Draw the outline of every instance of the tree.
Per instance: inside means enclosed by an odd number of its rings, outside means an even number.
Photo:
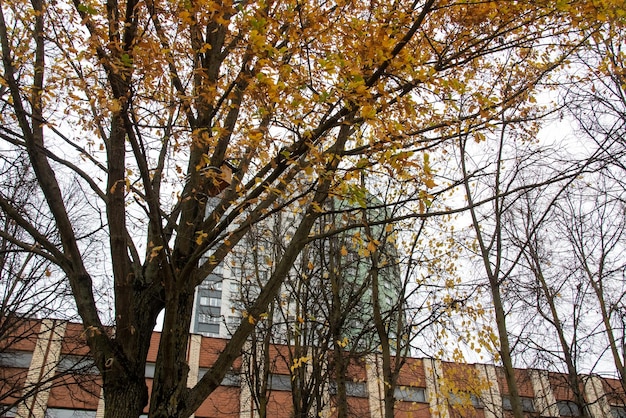
[[[576,71],[562,97],[561,119],[566,115],[575,121],[576,138],[570,138],[565,141],[572,150],[554,165],[563,166],[565,161],[580,159],[586,168],[584,174],[559,189],[526,195],[509,215],[505,227],[511,244],[523,253],[520,276],[515,281],[516,288],[511,297],[522,302],[534,326],[545,330],[544,342],[518,335],[522,351],[534,353],[530,357],[544,361],[541,367],[565,368],[568,386],[572,392],[579,409],[584,414],[588,404],[582,391],[581,371],[593,372],[607,365],[602,359],[608,351],[618,375],[623,376],[621,345],[620,301],[623,294],[620,273],[624,266],[614,254],[623,250],[623,202],[624,184],[622,180],[624,145],[624,110],[623,55],[617,51],[624,34],[622,22],[609,12],[602,31],[592,33],[583,47],[572,58]],[[531,276],[534,280],[526,281],[523,276]]]
[[[495,166],[491,175],[493,183],[484,182],[493,194],[492,209],[490,213],[494,223],[488,229],[484,222],[488,215],[481,215],[475,204],[477,191],[472,188],[470,170],[467,162],[472,160],[467,151],[468,141],[467,136],[462,136],[459,141],[459,152],[464,181],[465,196],[470,207],[471,227],[475,235],[478,258],[483,264],[492,300],[499,345],[497,351],[502,362],[505,377],[509,393],[514,418],[523,418],[523,412],[517,383],[515,378],[512,351],[507,324],[507,315],[501,288],[509,273],[510,266],[502,265],[506,259],[504,255],[501,224],[503,215],[508,205],[509,191],[513,188],[512,183],[517,173],[506,175],[503,171],[505,147],[505,134],[506,124],[503,122],[502,133],[495,147],[496,151]],[[479,165],[478,170],[483,170]]]
[[[559,239],[566,232],[554,227],[557,208],[562,197],[558,196],[546,205],[539,196],[542,193],[529,193],[519,200],[518,207],[507,216],[503,226],[511,244],[521,254],[518,278],[513,279],[514,285],[508,296],[520,302],[526,314],[521,321],[535,329],[532,334],[540,334],[542,338],[522,332],[516,336],[521,352],[533,352],[534,363],[544,369],[560,369],[565,366],[565,383],[572,393],[576,405],[582,416],[587,416],[587,402],[583,391],[584,383],[580,376],[583,370],[579,364],[583,355],[582,348],[588,335],[583,334],[588,321],[583,319],[588,301],[586,287],[577,279],[576,268],[568,265],[566,252],[560,248]]]
[[[530,361],[533,366],[553,370],[565,370],[563,383],[571,392],[578,411],[583,416],[588,416],[594,400],[586,400],[584,372],[605,372],[602,358],[608,350],[614,359],[615,369],[620,374],[621,360],[617,341],[621,339],[620,305],[624,294],[621,273],[625,265],[614,254],[620,252],[623,245],[623,189],[604,171],[607,167],[605,155],[600,146],[600,152],[592,152],[593,158],[583,162],[584,172],[559,186],[536,190],[525,194],[513,204],[502,225],[503,234],[507,237],[505,246],[513,249],[511,258],[517,261],[516,272],[509,277],[506,295],[510,305],[520,305],[518,318],[525,326],[509,332],[516,342],[522,362]],[[573,155],[565,161],[574,161]]]
[[[398,309],[404,299],[399,272],[398,259],[393,243],[385,238],[392,232],[391,224],[384,227],[387,217],[384,203],[369,195],[359,203],[341,200],[335,197],[326,202],[324,213],[316,222],[311,232],[310,240],[284,283],[279,296],[268,310],[267,316],[259,325],[252,342],[255,357],[251,360],[253,397],[259,402],[259,415],[264,416],[272,365],[268,363],[273,343],[280,342],[286,344],[285,366],[290,372],[294,416],[316,415],[329,406],[327,396],[329,381],[336,393],[334,402],[337,416],[350,416],[347,399],[348,391],[347,369],[351,360],[363,361],[368,354],[378,351],[381,345],[389,347],[395,337],[390,334],[405,324]],[[258,274],[259,266],[272,266],[280,256],[284,232],[290,230],[290,219],[274,216],[260,224],[254,239],[247,242],[240,251],[237,247],[233,251],[241,254],[234,263],[242,270],[242,300],[246,311],[265,282]],[[382,336],[371,324],[376,323],[385,331]]]
[[[459,124],[470,124],[476,134],[505,109],[529,98],[532,87],[561,62],[564,55],[577,46],[581,30],[593,19],[578,19],[579,9],[561,2],[496,2],[400,1],[392,4],[351,2],[194,1],[186,2],[128,0],[124,2],[21,0],[0,3],[0,43],[2,50],[2,91],[1,136],[6,147],[26,152],[53,228],[20,211],[6,195],[0,195],[0,209],[27,234],[22,237],[6,237],[21,248],[37,248],[38,254],[57,267],[69,285],[93,358],[102,376],[107,418],[139,416],[149,399],[144,374],[150,336],[160,312],[165,312],[149,409],[151,417],[189,416],[218,385],[273,299],[302,248],[329,195],[352,196],[361,190],[354,176],[363,170],[415,183],[414,201],[425,203],[424,191],[435,186],[424,150],[445,142]],[[194,290],[254,225],[270,213],[286,210],[300,211],[296,229],[268,281],[212,368],[190,390],[186,386],[188,369],[185,358]],[[106,249],[106,268],[114,310],[112,335],[99,311],[97,294],[102,272],[87,255],[94,244]],[[68,183],[76,183],[83,204],[76,208],[68,198]],[[459,113],[456,96],[462,90],[467,112]],[[209,207],[207,200],[220,194],[219,204]]]
[[[588,176],[580,186],[571,190],[560,207],[562,227],[573,256],[572,264],[577,266],[582,273],[584,286],[593,296],[593,308],[599,315],[607,349],[621,380],[622,387],[626,387],[625,370],[623,304],[622,299],[624,293],[622,287],[624,264],[617,255],[624,251],[624,194],[626,190],[623,178],[626,167],[623,162],[626,149],[624,139],[626,124],[626,100],[625,57],[621,50],[625,36],[623,21],[610,16],[605,25],[606,30],[590,38],[586,49],[578,53],[576,62],[584,70],[581,83],[572,85],[565,96],[567,113],[575,118],[579,134],[598,149],[597,172],[592,176]]]
[[[459,158],[464,177],[464,188],[471,218],[471,226],[476,240],[475,251],[484,267],[493,303],[498,337],[498,353],[502,362],[509,390],[514,416],[521,417],[523,413],[513,377],[514,347],[524,345],[533,330],[515,330],[516,325],[511,326],[509,319],[513,314],[522,313],[524,321],[536,320],[536,315],[545,322],[541,326],[555,333],[559,354],[567,370],[567,384],[572,391],[580,411],[584,413],[586,406],[583,391],[583,382],[578,375],[578,349],[583,343],[578,333],[587,325],[581,317],[583,306],[590,307],[587,286],[580,282],[570,260],[567,267],[560,266],[559,276],[548,277],[546,273],[551,270],[552,262],[546,254],[556,252],[560,243],[554,236],[570,235],[573,229],[571,225],[554,234],[549,220],[578,176],[589,176],[593,171],[606,172],[607,167],[616,165],[616,159],[606,153],[609,149],[619,158],[623,151],[619,141],[620,121],[609,126],[601,138],[596,137],[589,151],[568,154],[565,158],[547,146],[533,141],[536,133],[532,128],[519,128],[535,120],[537,108],[532,111],[520,108],[509,114],[503,113],[498,135],[494,131],[485,144],[480,144],[486,137],[477,138],[478,145],[472,143],[465,132],[459,132]],[[594,43],[612,33],[621,33],[624,21],[615,18],[615,10],[609,7],[601,19],[604,28],[585,29],[589,41],[571,55],[574,59],[594,57]],[[580,83],[571,90],[589,91],[589,82],[595,85],[598,72],[603,74],[606,66],[594,63],[589,66],[589,74],[574,78]],[[558,301],[563,293],[572,294],[573,322],[568,330],[564,325],[562,303]],[[589,105],[591,101],[579,96],[581,101],[560,107],[561,118],[566,108]],[[606,114],[596,106],[591,112],[605,121]],[[585,228],[594,222],[580,222]],[[571,145],[580,144],[571,140]],[[524,349],[519,349],[522,358]]]
[[[547,215],[551,212],[553,204],[575,178],[590,170],[590,157],[558,164],[557,155],[532,139],[536,131],[521,124],[510,123],[521,114],[525,114],[526,124],[534,121],[539,116],[533,111],[517,109],[509,114],[503,113],[498,135],[477,144],[472,144],[466,134],[459,133],[458,156],[464,180],[463,188],[469,208],[470,227],[474,242],[468,246],[484,269],[486,286],[490,294],[497,337],[485,339],[487,348],[497,351],[496,357],[502,364],[514,418],[523,418],[523,410],[514,371],[514,346],[515,336],[510,323],[517,305],[526,303],[524,298],[506,297],[517,293],[515,277],[519,273],[524,255],[531,259],[530,275],[540,282],[544,279],[533,264],[537,255],[538,229]],[[519,201],[528,201],[533,195],[545,195],[548,203],[545,207],[534,201],[532,210],[515,211]],[[540,168],[544,170],[540,176],[530,175]],[[519,223],[523,232],[519,235],[514,234]],[[576,372],[569,368],[570,377],[577,379]],[[524,215],[521,220],[517,220],[520,213]]]
[[[0,366],[0,414],[5,415],[8,411],[40,407],[35,398],[39,392],[61,387],[69,391],[90,389],[98,385],[87,381],[92,362],[73,351],[61,358],[64,367],[58,368],[55,360],[42,360],[40,375],[35,380],[30,372],[33,355],[22,350],[30,345],[34,346],[43,333],[50,340],[60,341],[65,335],[60,334],[58,325],[64,321],[72,318],[73,311],[62,311],[61,307],[71,301],[62,276],[55,274],[55,267],[35,248],[25,248],[15,243],[15,239],[22,239],[28,234],[9,217],[0,211]],[[36,182],[27,164],[25,155],[8,152],[0,156],[0,166],[3,173],[1,187],[5,197],[11,201],[22,214],[35,216],[38,222],[49,224],[42,209],[45,203],[32,194],[36,188]],[[45,318],[54,318],[54,320],[42,320]],[[49,358],[41,353],[43,359]]]
[[[601,324],[599,328],[604,330],[605,343],[620,377],[623,387],[626,387],[623,345],[625,336],[623,299],[625,294],[623,286],[623,273],[626,266],[619,255],[623,252],[625,242],[624,201],[624,191],[620,186],[617,190],[608,187],[605,181],[599,180],[598,185],[599,190],[595,198],[585,193],[581,196],[572,191],[563,205],[569,216],[563,218],[563,225],[569,247],[574,257],[572,261],[582,274],[581,281],[585,289],[589,292],[588,297],[593,296],[593,312],[599,314]]]

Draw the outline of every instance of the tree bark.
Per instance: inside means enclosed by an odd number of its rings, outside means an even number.
[[[557,333],[560,345],[563,352],[563,359],[567,368],[567,373],[568,383],[574,395],[575,401],[579,408],[583,417],[588,416],[585,399],[582,390],[582,384],[575,366],[574,357],[570,345],[567,341],[562,321],[561,321],[555,301],[555,295],[551,292],[544,276],[540,258],[534,245],[529,244],[527,250],[531,264],[531,269],[536,279],[539,283],[542,291],[546,298],[550,311],[551,318],[547,319],[554,327]],[[538,303],[539,312],[543,314],[540,309]]]
[[[523,418],[524,415],[514,370],[503,302],[501,295],[500,280],[500,269],[502,257],[502,236],[501,232],[502,202],[500,176],[504,135],[504,126],[501,135],[496,164],[494,186],[494,212],[495,224],[493,234],[490,238],[491,242],[488,246],[479,220],[469,182],[471,178],[468,173],[466,162],[467,155],[465,147],[467,138],[460,138],[461,167],[464,179],[464,186],[473,228],[475,232],[481,258],[487,277],[492,298],[500,347],[499,352],[508,388],[514,418]],[[491,258],[492,249],[495,253],[495,262]]]
[[[103,379],[105,410],[104,418],[120,418],[137,417],[143,413],[144,406],[148,404],[148,389],[145,382],[145,368],[141,369],[141,374],[131,373],[121,365],[112,364],[110,369],[103,374]]]
[[[189,291],[186,286],[178,284],[166,290],[166,308],[162,334],[156,364],[154,384],[158,386],[158,390],[153,390],[150,405],[150,418],[167,418],[182,416],[181,411],[185,408],[188,395],[187,382],[189,367],[187,361],[187,356],[190,324],[194,298],[193,288]]]

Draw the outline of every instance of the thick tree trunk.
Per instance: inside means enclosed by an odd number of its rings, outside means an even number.
[[[170,295],[166,295],[166,309],[162,334],[158,353],[150,407],[150,418],[168,418],[182,416],[181,412],[186,406],[186,400],[188,395],[187,382],[189,367],[187,361],[187,348],[189,337],[189,330],[194,298],[193,287],[189,291],[179,284],[169,289]]]
[[[129,373],[120,372],[110,372],[105,375],[104,386],[105,418],[120,418],[139,417],[143,412],[144,408],[148,402],[148,391],[143,373],[134,379],[129,379]]]

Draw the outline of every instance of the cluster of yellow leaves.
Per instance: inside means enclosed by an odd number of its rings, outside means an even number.
[[[336,343],[339,347],[343,348],[347,347],[349,343],[349,339],[346,337],[345,337],[341,340],[337,340]]]
[[[297,369],[308,363],[311,359],[311,357],[309,356],[303,356],[298,358],[294,358],[291,367],[290,365],[290,369],[292,373]]]
[[[480,399],[483,393],[489,390],[490,385],[498,382],[490,382],[482,378],[474,367],[468,367],[461,363],[457,363],[445,368],[443,377],[439,379],[439,386],[443,395],[447,397],[448,404],[454,409],[463,414],[471,414],[474,409],[472,399]],[[465,359],[461,358],[459,359],[461,362]]]
[[[148,249],[150,250],[149,259],[150,261],[156,257],[158,257],[159,253],[163,250],[164,246],[162,245],[155,246],[153,245]]]
[[[559,11],[565,13],[572,19],[574,24],[579,25],[585,25],[591,22],[595,22],[599,23],[610,22],[616,23],[622,25],[626,24],[626,9],[622,1],[616,0],[587,0],[579,1],[557,0],[554,7]]]
[[[256,150],[260,164],[269,162],[274,154],[290,141],[273,131],[258,129],[259,120],[267,114],[279,119],[279,126],[300,133],[316,125],[332,106],[349,103],[357,109],[370,145],[363,158],[355,158],[354,170],[347,171],[346,180],[374,164],[379,164],[399,179],[416,178],[427,190],[437,186],[429,157],[406,149],[407,133],[450,117],[447,102],[440,101],[459,95],[476,98],[474,106],[486,118],[491,116],[489,108],[498,102],[497,96],[487,94],[494,85],[493,76],[503,69],[481,58],[469,59],[474,52],[468,40],[478,40],[494,28],[505,31],[522,17],[532,22],[533,13],[540,17],[547,13],[516,2],[443,2],[428,17],[424,24],[422,35],[413,37],[407,46],[388,65],[389,81],[366,85],[375,68],[387,60],[416,15],[407,2],[392,6],[381,4],[368,10],[360,2],[344,1],[322,6],[313,3],[291,2],[255,2],[236,8],[231,1],[222,2],[203,0],[191,2],[172,2],[161,5],[159,11],[165,38],[159,38],[147,16],[142,14],[139,23],[143,31],[131,53],[112,58],[111,64],[121,70],[129,65],[136,70],[136,97],[141,98],[149,111],[144,116],[147,125],[163,127],[172,106],[159,103],[180,103],[185,106],[225,104],[223,109],[216,107],[216,120],[209,129],[191,135],[193,140],[209,147],[215,137],[232,135],[231,158],[240,158],[250,149]],[[81,9],[96,30],[84,45],[77,45],[72,39],[60,37],[58,41],[67,52],[67,57],[77,64],[81,75],[72,84],[85,95],[72,105],[75,113],[95,111],[102,119],[122,109],[122,103],[103,88],[95,67],[94,48],[104,46],[112,51],[118,47],[109,39],[103,6],[96,2],[83,2]],[[221,76],[213,81],[192,65],[200,59],[208,59],[214,46],[195,33],[206,28],[218,29],[220,25],[228,27],[225,41],[235,53],[226,56]],[[230,88],[238,77],[249,77],[244,94],[245,108],[240,121],[231,132],[222,125],[234,94]],[[172,94],[170,65],[179,70],[179,76],[207,78],[186,95]],[[312,177],[321,172],[322,147],[312,147],[306,174]],[[413,93],[399,96],[393,92],[403,87],[395,79],[417,84]],[[245,54],[249,57],[250,74],[240,71]],[[466,58],[470,63],[465,70],[450,70]],[[620,13],[615,2],[605,2],[604,9]],[[489,84],[475,83],[480,68]],[[508,34],[512,39],[523,31],[512,28]],[[577,7],[578,13],[590,13],[590,8]],[[566,5],[558,4],[557,9],[564,10]],[[73,25],[80,27],[78,18]]]
[[[201,230],[196,232],[196,238],[195,240],[198,245],[201,245],[204,240],[208,235],[209,234]]]

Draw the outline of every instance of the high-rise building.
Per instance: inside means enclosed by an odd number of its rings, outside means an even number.
[[[402,289],[396,251],[387,228],[383,224],[365,228],[365,224],[378,222],[384,219],[384,205],[371,196],[369,204],[380,208],[363,209],[354,203],[332,199],[327,205],[327,212],[318,219],[311,233],[326,237],[313,240],[306,247],[293,267],[270,311],[273,333],[277,342],[286,342],[295,327],[309,326],[320,332],[320,328],[328,327],[332,317],[338,322],[347,343],[355,341],[364,346],[375,346],[378,339],[373,326],[372,282],[376,273],[378,284],[378,304],[386,322],[394,321],[398,304],[402,298]],[[254,226],[228,256],[197,289],[191,331],[206,336],[227,338],[238,324],[248,305],[253,302],[271,274],[275,261],[280,258],[298,219],[298,215],[279,213]],[[373,250],[377,251],[377,266],[372,265]],[[332,230],[344,231],[334,235],[325,235]]]
[[[231,281],[224,276],[224,270],[221,264],[205,279],[201,285],[197,287],[196,292],[193,315],[190,332],[210,337],[228,337],[225,325],[225,320],[228,308],[229,299],[229,290]],[[239,316],[234,315],[226,317],[238,320]]]

